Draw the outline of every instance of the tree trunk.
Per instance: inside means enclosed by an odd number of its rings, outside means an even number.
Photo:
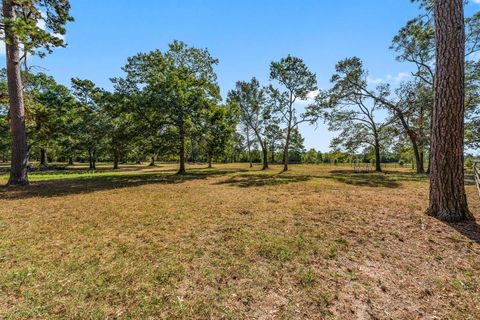
[[[8,185],[28,185],[28,151],[25,120],[25,113],[20,70],[19,45],[19,41],[11,25],[7,23],[5,27],[6,58],[7,70],[7,80],[9,100],[9,107],[10,125],[12,141],[11,170]],[[11,0],[3,0],[3,15],[5,19],[15,19],[16,15]]]
[[[154,167],[156,165],[155,163],[156,159],[156,155],[153,155],[151,158],[151,160],[149,164],[150,167]]]
[[[273,144],[271,147],[271,163],[274,164],[275,162],[275,148]]]
[[[73,157],[70,156],[68,159],[68,165],[73,165],[74,164],[74,160]]]
[[[424,171],[423,156],[421,156],[420,150],[418,142],[418,138],[417,134],[413,131],[406,121],[404,116],[401,112],[397,112],[397,115],[409,138],[411,142],[415,157],[416,165],[416,173],[418,174],[422,174],[426,171]]]
[[[465,37],[463,0],[434,0],[434,10],[436,33],[436,56],[435,103],[432,118],[431,170],[430,181],[430,201],[427,213],[442,220],[451,222],[455,221],[474,220],[469,210],[464,185],[464,113],[465,77],[464,69]]]
[[[119,153],[116,149],[113,154],[113,169],[115,170],[119,169]]]
[[[93,169],[93,164],[92,149],[90,148],[88,149],[89,161],[89,169]]]
[[[262,148],[263,156],[263,166],[262,170],[267,170],[269,168],[268,163],[268,150],[266,146],[266,143],[264,143]]]
[[[286,137],[283,155],[283,162],[284,166],[283,171],[288,171],[289,153],[289,145],[291,136],[291,132],[290,123],[287,130],[287,135]]]
[[[247,132],[247,138],[248,154],[248,159],[250,164],[250,168],[254,167],[253,166],[251,151],[251,147],[249,135],[248,130]]]
[[[180,162],[180,166],[178,171],[177,174],[182,175],[184,175],[186,173],[185,162],[185,130],[183,122],[180,127],[179,133],[180,135],[179,137],[180,141],[179,152]]]
[[[212,158],[210,155],[208,158],[208,168],[212,168]]]
[[[93,148],[92,159],[92,169],[95,170],[96,170],[96,148]]]
[[[43,148],[41,148],[40,151],[40,165],[42,166],[46,166],[47,164],[47,157],[46,150]]]
[[[375,137],[375,148],[374,146],[375,152],[375,171],[378,172],[382,172],[381,165],[380,145],[378,138],[379,137]]]

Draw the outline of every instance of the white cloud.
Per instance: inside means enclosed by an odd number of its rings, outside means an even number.
[[[298,100],[297,103],[304,104],[304,105],[308,105],[314,102],[316,97],[319,93],[319,90],[314,90],[316,91],[312,91],[307,94],[307,98],[304,100]]]
[[[399,73],[395,75],[389,74],[387,75],[383,78],[368,77],[367,80],[370,85],[378,85],[382,83],[387,83],[393,85],[397,85],[401,83],[403,81],[411,77],[411,74],[407,72],[399,72]]]

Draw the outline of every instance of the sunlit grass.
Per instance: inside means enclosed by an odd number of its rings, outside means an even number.
[[[282,174],[278,165],[261,172],[259,165],[250,170],[247,164],[216,164],[214,169],[207,169],[205,165],[190,165],[186,176],[176,176],[176,164],[163,163],[153,168],[143,165],[127,165],[114,172],[109,164],[101,164],[94,173],[83,165],[56,171],[30,173],[31,186],[26,188],[0,188],[0,318],[21,319],[33,318],[102,319],[108,318],[195,319],[253,319],[384,318],[422,318],[420,314],[459,319],[469,315],[479,317],[480,238],[476,243],[474,226],[450,226],[425,216],[423,212],[427,202],[428,176],[415,174],[408,168],[388,167],[386,173],[356,174],[347,166],[293,165],[291,171]],[[467,185],[472,212],[479,214],[480,204],[474,185]],[[6,182],[7,175],[3,173],[0,182]]]

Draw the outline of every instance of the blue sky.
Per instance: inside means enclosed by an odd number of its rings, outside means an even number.
[[[46,73],[53,75],[60,82],[69,86],[71,76],[93,80],[99,86],[110,89],[109,77],[122,75],[121,68],[128,57],[137,53],[157,49],[165,49],[170,41],[181,40],[192,46],[208,48],[213,56],[219,59],[220,63],[216,69],[223,98],[238,80],[247,80],[254,76],[264,83],[268,83],[269,63],[290,54],[303,58],[311,70],[316,73],[320,88],[327,88],[335,63],[343,58],[355,55],[363,59],[372,79],[396,82],[408,76],[411,66],[396,62],[394,53],[388,49],[392,38],[407,20],[418,14],[418,7],[407,0],[199,0],[70,0],[75,22],[68,25],[66,39],[69,46],[65,49],[59,49],[43,60],[35,59],[30,64],[42,67]],[[301,127],[307,149],[313,147],[327,152],[332,135],[321,122],[317,129],[306,125]],[[466,12],[471,12],[480,6],[471,3]]]

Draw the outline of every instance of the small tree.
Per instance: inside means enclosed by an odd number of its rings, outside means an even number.
[[[318,96],[317,102],[325,111],[324,116],[332,131],[341,131],[339,137],[333,140],[333,147],[342,147],[352,152],[361,145],[368,145],[373,147],[375,151],[375,169],[378,173],[382,171],[380,154],[381,142],[384,137],[384,131],[388,124],[376,121],[376,113],[380,107],[378,100],[375,95],[368,90],[367,75],[362,66],[361,62],[357,57],[340,61],[336,66],[336,72],[332,77],[333,88],[329,92],[325,92]]]
[[[297,128],[301,123],[308,122],[313,123],[318,120],[319,115],[317,106],[313,104],[306,107],[304,113],[299,113],[296,107],[296,102],[307,99],[311,93],[317,90],[317,86],[316,75],[309,71],[303,60],[289,55],[277,62],[272,62],[270,68],[270,79],[276,81],[282,89],[275,88],[274,86],[270,86],[270,95],[273,111],[280,115],[280,119],[286,126],[285,142],[283,155],[284,171],[288,171],[288,158],[291,139],[293,129]]]
[[[202,129],[203,137],[203,143],[208,162],[208,167],[212,169],[212,159],[215,157],[220,157],[224,155],[229,141],[231,139],[236,127],[238,115],[236,109],[236,105],[228,104],[225,106],[220,106],[214,105],[206,111],[204,118],[204,125]]]
[[[238,105],[240,112],[240,118],[243,124],[251,129],[257,140],[262,150],[263,165],[262,170],[268,169],[268,145],[266,135],[266,128],[271,117],[270,110],[266,103],[265,90],[260,85],[257,79],[253,78],[250,82],[237,82],[236,89],[229,92],[228,99],[231,103]]]

